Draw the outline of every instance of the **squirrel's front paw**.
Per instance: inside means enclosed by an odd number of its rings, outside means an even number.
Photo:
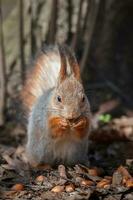
[[[78,120],[80,121],[77,121],[73,126],[74,131],[75,129],[75,134],[78,138],[82,138],[85,137],[88,132],[89,126],[89,119],[87,117],[83,117]]]
[[[53,117],[49,119],[49,126],[51,130],[52,137],[56,138],[57,137],[61,137],[68,132],[69,126],[66,120],[62,118],[58,117]]]

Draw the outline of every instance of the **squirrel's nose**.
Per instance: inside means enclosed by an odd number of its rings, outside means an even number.
[[[71,123],[72,122],[76,120],[80,117],[80,114],[76,112],[72,112],[68,114],[70,115],[67,116],[67,121],[68,119]]]

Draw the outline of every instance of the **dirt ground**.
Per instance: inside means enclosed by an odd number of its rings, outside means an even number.
[[[0,199],[10,199],[17,200],[19,199],[24,200],[29,199],[44,200],[48,199],[52,200],[59,199],[76,200],[80,199],[99,200],[133,200],[133,141],[117,141],[111,142],[106,139],[103,143],[99,140],[90,142],[90,146],[88,154],[90,162],[90,168],[78,164],[73,167],[65,166],[61,165],[54,169],[49,166],[43,166],[39,169],[31,169],[27,162],[25,154],[24,145],[26,143],[25,132],[20,126],[10,124],[5,128],[1,129],[0,138]],[[99,126],[93,134],[108,134],[104,132],[107,132],[112,135],[112,124],[107,124],[105,125]],[[132,129],[131,124],[124,130],[129,133]],[[119,118],[119,122],[124,119]]]

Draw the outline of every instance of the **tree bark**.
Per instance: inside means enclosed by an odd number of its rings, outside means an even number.
[[[7,96],[6,95],[6,67],[5,52],[4,41],[3,26],[2,11],[1,0],[0,1],[0,126],[4,125],[5,121],[5,117],[6,105]]]
[[[19,5],[19,43],[20,51],[19,49],[20,53],[20,61],[21,71],[21,75],[22,83],[24,83],[25,77],[25,62],[24,47],[24,11],[23,13],[24,9],[24,1],[22,0],[20,0],[18,1]]]
[[[86,35],[87,33],[87,39],[85,48],[82,58],[80,65],[81,67],[81,71],[82,73],[86,65],[88,59],[91,43],[93,34],[96,22],[99,9],[100,1],[101,0],[94,0],[96,1],[91,1],[91,6],[90,4],[91,8],[90,13],[88,16],[88,20],[87,20],[88,22],[87,27],[88,27],[87,31]]]
[[[68,42],[70,42],[72,38],[72,17],[73,9],[72,0],[68,0],[68,12],[67,10],[68,14],[68,37],[67,38]]]
[[[51,16],[49,28],[48,35],[48,43],[54,44],[55,42],[57,29],[57,25],[58,11],[58,0],[53,0],[53,2],[51,12]]]
[[[91,1],[89,1],[91,0],[87,1],[87,6],[85,15],[83,24],[82,31],[81,35],[84,36],[87,26],[87,23],[90,10],[90,5]]]
[[[37,18],[36,14],[37,16],[37,2],[33,0],[30,1],[31,13],[31,25],[30,29],[31,37],[31,56],[32,58],[35,54],[37,47],[37,42],[36,33],[37,21],[36,16]]]
[[[78,15],[77,20],[76,32],[73,39],[72,44],[73,49],[76,50],[77,46],[78,46],[78,42],[80,41],[81,25],[82,10],[83,5],[84,1],[85,0],[80,0],[79,7]]]

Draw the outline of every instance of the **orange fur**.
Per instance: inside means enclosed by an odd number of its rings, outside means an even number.
[[[49,126],[52,132],[52,137],[54,138],[61,137],[65,134],[67,134],[65,133],[69,130],[69,126],[66,120],[60,117],[53,117],[49,119]]]
[[[77,123],[73,126],[75,131],[75,135],[80,139],[84,138],[86,136],[88,129],[89,125],[89,121],[87,117],[84,117],[80,118],[80,119],[78,123]]]
[[[81,81],[80,70],[79,66],[75,58],[75,56],[74,56],[72,51],[68,48],[66,48],[66,51],[70,65],[73,71],[74,75],[77,80]]]
[[[67,63],[66,65],[66,59],[65,54],[60,46],[59,45],[59,50],[61,58],[61,62],[60,75],[60,84],[66,77],[66,69],[67,65],[66,67]]]
[[[64,119],[60,117],[51,117],[49,120],[49,126],[51,130],[52,134],[53,139],[54,138],[61,137],[68,133],[69,132],[70,132],[71,125]],[[75,136],[80,139],[84,138],[86,135],[88,130],[89,124],[88,118],[84,117],[82,117],[78,122],[72,125],[74,132]]]

